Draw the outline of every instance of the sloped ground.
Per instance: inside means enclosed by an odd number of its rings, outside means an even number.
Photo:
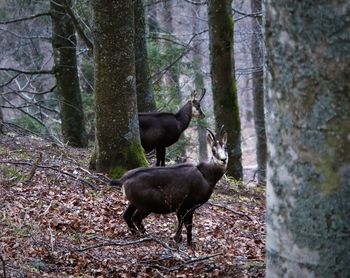
[[[243,185],[237,185],[223,177],[209,202],[195,212],[193,234],[194,248],[187,248],[185,242],[176,245],[171,238],[175,232],[176,218],[173,214],[162,216],[151,215],[144,221],[148,235],[135,237],[130,234],[122,218],[122,213],[126,206],[119,189],[107,186],[108,178],[88,170],[89,151],[72,148],[62,148],[42,139],[26,136],[20,138],[14,134],[0,137],[0,276],[11,277],[264,277],[264,244],[265,240],[264,221],[264,192],[254,189],[248,189]],[[41,151],[43,160],[37,161]],[[29,181],[31,170],[34,175]],[[37,163],[39,168],[32,167]]]

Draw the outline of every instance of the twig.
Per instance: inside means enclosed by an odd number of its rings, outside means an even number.
[[[108,240],[105,242],[97,244],[71,250],[69,251],[74,252],[82,252],[97,248],[109,246],[125,246],[139,244],[145,242],[153,241],[162,245],[162,246],[167,248],[170,249],[169,245],[168,247],[164,242],[162,242],[159,240],[152,237],[148,237],[133,241],[116,241]]]
[[[6,268],[5,261],[1,255],[0,254],[0,259],[2,263],[3,271],[3,278],[6,278]]]
[[[33,166],[30,173],[28,177],[28,180],[26,181],[31,181],[31,180],[33,177],[36,171],[36,170],[40,164],[42,160],[43,154],[41,151],[39,154],[39,156],[33,165]]]
[[[44,211],[42,215],[43,215],[43,216],[47,214],[52,205],[53,201],[54,200],[51,200],[49,205],[45,211]]]
[[[22,74],[36,75],[39,74],[54,74],[54,70],[47,70],[31,71],[26,71],[13,68],[0,68],[0,71],[10,71]]]
[[[88,185],[93,189],[97,190],[96,186],[89,182],[68,172],[58,169],[57,167],[51,166],[38,165],[38,168],[49,169],[56,171],[73,178],[82,182]],[[33,166],[33,164],[28,162],[18,162],[6,160],[0,160],[0,163],[4,164],[9,163],[7,164],[22,165]]]
[[[48,12],[44,12],[46,13],[40,13],[26,17],[15,19],[6,21],[2,21],[1,20],[0,25],[4,25],[12,23],[16,23],[17,22],[29,20],[44,16],[49,16],[52,14]]]
[[[227,210],[233,213],[247,218],[251,221],[253,221],[253,219],[249,216],[245,214],[234,210],[225,206],[217,204],[210,202],[206,202],[210,205],[222,208]]]
[[[91,51],[93,51],[93,44],[88,37],[87,37],[78,21],[73,11],[69,5],[66,0],[65,0],[63,6],[63,7],[68,15],[69,15],[76,30],[78,34],[85,43],[90,50]]]

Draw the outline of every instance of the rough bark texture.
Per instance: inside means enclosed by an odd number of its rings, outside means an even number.
[[[231,1],[213,0],[208,0],[208,9],[209,29],[211,70],[212,86],[214,102],[214,111],[216,120],[217,130],[221,125],[225,124],[225,129],[228,133],[228,143],[229,161],[227,169],[227,173],[236,179],[242,179],[243,175],[242,171],[241,156],[241,142],[240,127],[239,110],[237,100],[237,93],[236,84],[233,73],[234,69],[232,53],[233,43],[233,22],[231,10]]]
[[[95,24],[94,39],[95,81],[96,113],[96,170],[104,172],[108,172],[111,176],[118,177],[126,170],[145,165],[147,164],[140,142],[137,110],[135,78],[134,21],[134,8],[133,1],[124,0],[120,1],[96,0],[92,2]]]
[[[52,42],[55,66],[55,74],[60,105],[61,117],[61,128],[64,142],[76,147],[87,147],[87,136],[85,128],[84,116],[77,69],[76,48],[76,40],[74,27],[70,18],[65,12],[62,4],[66,1],[60,0],[50,1],[52,17]]]
[[[151,83],[149,79],[149,72],[147,55],[146,40],[145,12],[142,0],[136,0],[135,3],[135,59],[136,81],[137,99],[139,112],[150,112],[156,110],[156,105],[154,95],[151,87]]]
[[[304,1],[278,0],[265,2],[266,16],[265,30],[267,61],[267,78],[268,122],[267,130],[269,157],[268,161],[267,194],[267,277],[350,277],[350,259],[349,255],[350,237],[350,86],[349,78],[350,66],[349,22],[350,6],[349,1]]]
[[[253,93],[253,102],[254,120],[256,136],[256,154],[258,167],[257,172],[257,179],[259,185],[265,185],[266,181],[266,165],[267,157],[266,134],[265,126],[264,99],[263,76],[263,71],[258,71],[253,73],[252,77]],[[263,63],[262,30],[262,17],[252,18],[252,26],[253,32],[251,44],[252,50],[252,58],[253,68],[257,69],[261,68]],[[256,13],[261,12],[262,8],[262,0],[251,0],[251,7],[252,13]]]

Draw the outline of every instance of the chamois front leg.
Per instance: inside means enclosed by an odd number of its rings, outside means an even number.
[[[165,166],[165,155],[166,151],[165,147],[159,147],[156,149],[156,153],[157,159],[156,166]]]
[[[132,222],[132,217],[134,213],[137,209],[134,205],[130,204],[129,204],[123,215],[123,217],[129,228],[132,234],[136,234],[137,229],[133,221]]]
[[[178,225],[175,236],[174,237],[175,242],[177,242],[178,243],[182,241],[182,235],[181,235],[183,223],[183,212],[178,211],[177,213]]]
[[[191,246],[192,242],[192,236],[193,218],[193,214],[194,212],[192,211],[187,213],[184,218],[184,223],[186,228],[187,234],[187,245],[190,246]]]
[[[150,213],[150,212],[137,209],[135,213],[133,214],[132,219],[133,222],[141,233],[145,233],[145,229],[142,223],[142,220],[147,217]]]

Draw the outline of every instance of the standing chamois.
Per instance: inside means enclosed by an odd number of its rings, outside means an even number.
[[[227,133],[221,128],[218,138],[209,130],[208,137],[208,142],[211,146],[212,156],[208,162],[202,162],[197,165],[187,164],[180,164],[176,166],[147,168],[138,168],[127,172],[121,179],[111,181],[111,185],[117,185],[121,186],[125,197],[130,202],[123,215],[123,217],[132,233],[134,234],[138,231],[144,233],[145,229],[141,221],[151,213],[165,214],[176,212],[178,221],[178,227],[174,238],[176,242],[180,242],[182,238],[181,233],[183,223],[185,224],[187,232],[187,244],[191,246],[192,236],[192,222],[194,211],[209,199],[213,191],[214,187],[223,175],[227,166],[228,158],[226,146],[227,138]]]
[[[205,117],[200,106],[200,102],[204,96],[205,92],[204,88],[202,95],[197,101],[196,98],[196,91],[193,91],[190,99],[176,114],[163,112],[152,112],[138,113],[140,128],[140,132],[141,144],[145,151],[149,152],[156,149],[156,158],[157,156],[156,166],[165,166],[165,156],[166,148],[178,141],[179,138],[183,131],[188,127],[192,117]]]

